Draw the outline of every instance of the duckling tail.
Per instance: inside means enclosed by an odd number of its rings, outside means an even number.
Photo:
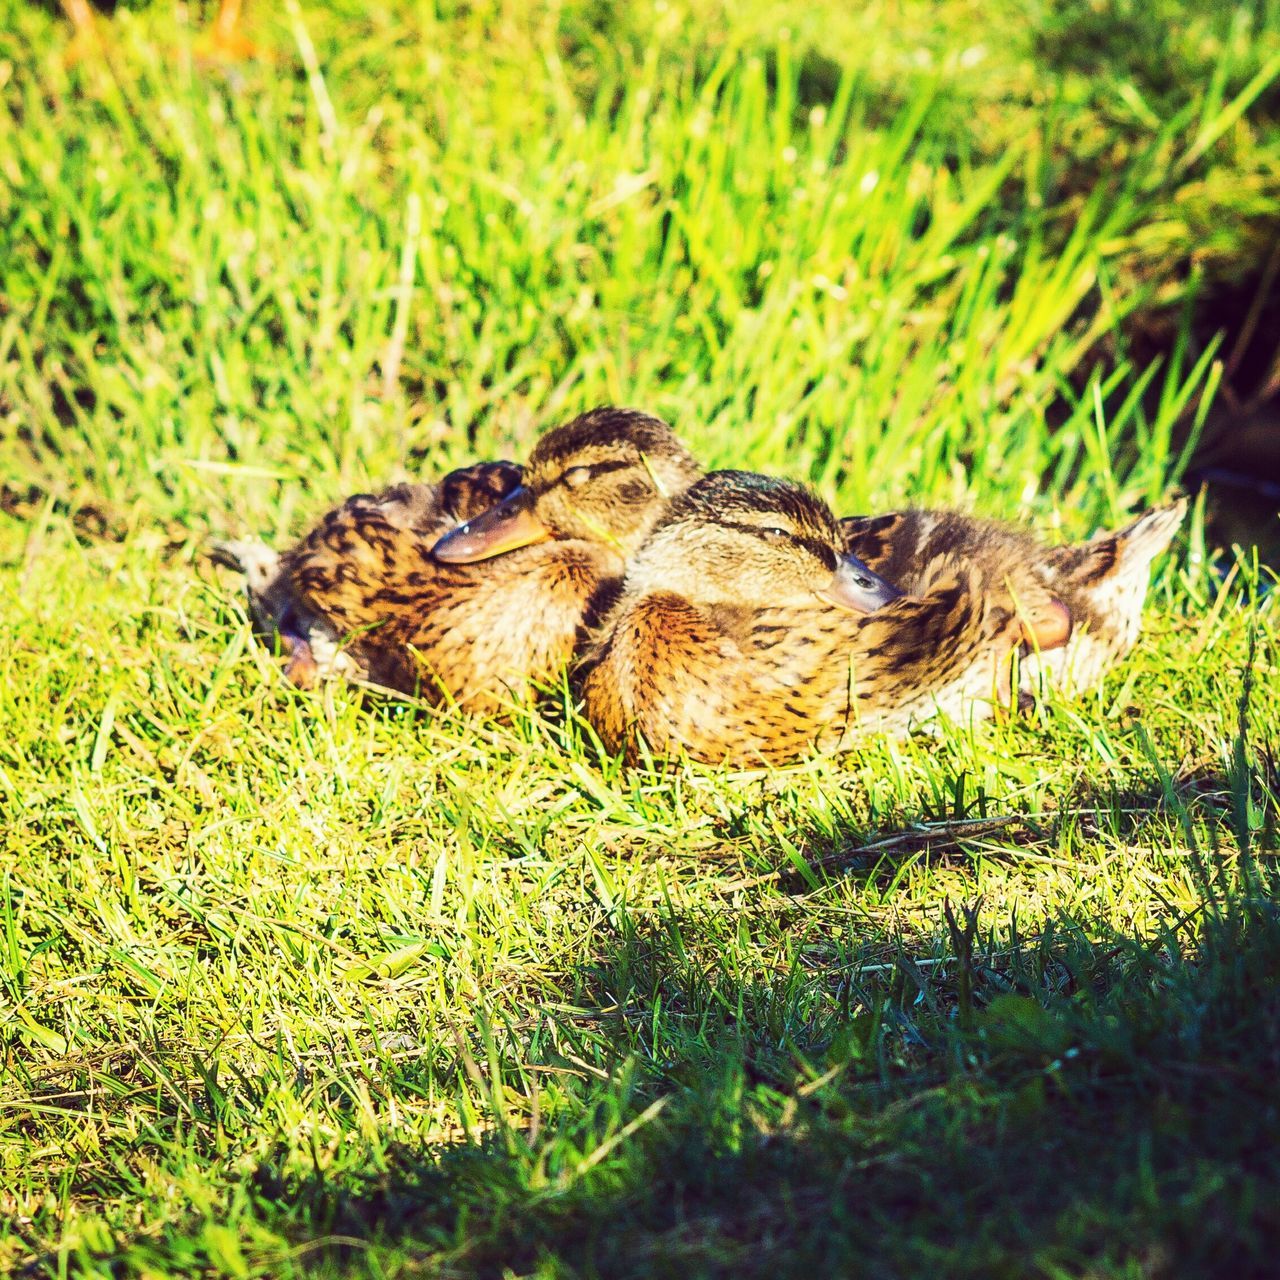
[[[1170,503],[1149,509],[1113,536],[1122,546],[1121,556],[1129,563],[1147,568],[1155,557],[1166,549],[1183,521],[1188,504],[1185,496]]]
[[[281,596],[281,556],[272,548],[258,539],[211,541],[205,549],[211,560],[242,575],[249,612],[255,626],[263,635],[269,635],[280,625],[286,603]]]
[[[1108,669],[1134,647],[1140,635],[1142,613],[1153,561],[1169,544],[1185,516],[1186,500],[1182,499],[1148,510],[1117,532],[1102,534],[1086,542],[1054,548],[1048,557],[1048,585],[1068,606],[1073,623],[1070,643],[1044,662],[1060,688],[1082,691],[1099,683]]]
[[[271,548],[258,540],[211,540],[207,546],[207,556],[214,562],[244,575],[249,588],[264,588],[274,576],[279,566],[279,555]]]
[[[1187,501],[1185,497],[1148,510],[1117,532],[1101,534],[1086,542],[1053,548],[1049,554],[1051,565],[1081,588],[1093,588],[1108,580],[1113,583],[1140,588],[1145,593],[1150,567],[1155,558],[1167,548],[1185,516]]]

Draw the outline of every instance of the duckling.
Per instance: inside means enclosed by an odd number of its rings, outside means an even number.
[[[299,687],[309,688],[329,675],[366,680],[369,674],[343,642],[343,637],[323,615],[307,609],[296,593],[277,551],[258,540],[215,541],[210,548],[211,558],[243,575],[249,612],[260,635],[276,638],[287,657],[286,676]],[[518,465],[505,460],[480,463],[448,473],[438,484],[398,484],[378,494],[356,494],[326,515],[300,546],[340,542],[345,531],[371,514],[398,528],[418,531],[428,537],[486,510],[519,486],[522,472]],[[340,562],[335,562],[333,572],[336,577],[345,571]]]
[[[641,738],[660,755],[681,751],[704,762],[781,763],[810,749],[835,750],[871,730],[900,733],[942,711],[956,717],[998,697],[1001,672],[1027,632],[1007,594],[990,591],[978,567],[961,557],[935,557],[909,597],[847,553],[843,531],[826,505],[798,484],[734,471],[710,473],[672,503],[666,519],[630,561],[620,598],[581,664],[584,710],[606,747],[634,758]]]
[[[951,511],[907,510],[876,517],[848,517],[840,522],[847,550],[912,593],[938,557],[963,558],[979,566],[988,581],[1008,591],[1025,616],[1034,614],[1020,668],[1020,701],[1026,701],[1043,683],[1067,692],[1084,692],[1100,683],[1107,670],[1130,651],[1137,642],[1152,562],[1169,544],[1185,516],[1185,498],[1148,510],[1117,532],[1103,532],[1085,543],[1048,547],[1028,531]]]
[[[519,487],[511,488],[512,472],[499,475],[503,498],[478,517],[455,504],[447,510],[418,490],[392,499],[354,499],[330,515],[281,561],[275,588],[312,630],[321,624],[326,636],[346,637],[349,656],[373,683],[488,712],[498,711],[531,682],[545,684],[568,665],[581,635],[619,583],[626,555],[644,540],[672,494],[682,491],[698,474],[697,465],[667,424],[638,411],[602,407],[545,434],[533,449]],[[441,501],[448,499],[448,481],[441,488]]]

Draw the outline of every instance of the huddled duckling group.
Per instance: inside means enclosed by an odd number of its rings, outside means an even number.
[[[1075,692],[1091,687],[1136,643],[1152,560],[1168,545],[1184,515],[1184,501],[1152,509],[1124,528],[1080,544],[1048,547],[1026,531],[950,512],[915,510],[839,520],[819,498],[798,484],[740,471],[704,472],[666,423],[638,411],[602,407],[543,434],[524,465],[492,461],[453,472],[434,485],[404,485],[347,500],[283,555],[257,543],[220,543],[217,557],[244,573],[254,622],[280,642],[290,680],[306,688],[325,675],[344,675],[493,715],[571,671],[586,716],[607,748],[746,765],[788,761],[810,750],[836,751],[870,732],[901,735],[939,714],[967,720],[1016,709],[1044,684]]]

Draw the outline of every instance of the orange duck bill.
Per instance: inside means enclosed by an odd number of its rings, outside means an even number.
[[[495,507],[444,535],[432,548],[432,556],[440,562],[461,564],[482,561],[525,546],[552,539],[552,531],[534,514],[534,496],[528,488],[521,486]]]
[[[818,594],[821,599],[836,607],[859,613],[871,613],[903,596],[903,592],[886,580],[880,577],[854,556],[847,555],[840,558],[832,582]]]

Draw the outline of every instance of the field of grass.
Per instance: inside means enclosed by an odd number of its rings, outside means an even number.
[[[845,513],[930,501],[1033,522],[1053,537],[1080,537],[1173,488],[1230,360],[1196,320],[1198,291],[1240,269],[1280,211],[1280,17],[1271,5],[844,3],[692,0],[248,5],[258,58],[231,66],[198,57],[201,12],[158,1],[104,21],[109,53],[68,66],[57,8],[0,0],[0,1266],[24,1275],[1167,1277],[1273,1275],[1280,1238],[1280,921],[1275,911],[1280,732],[1276,597],[1250,553],[1206,545],[1202,503],[1155,575],[1142,645],[1095,696],[1050,702],[1030,716],[768,771],[626,771],[595,752],[566,695],[502,727],[336,686],[299,694],[251,636],[233,581],[203,558],[208,537],[253,534],[284,542],[342,495],[482,456],[522,456],[539,430],[604,400],[638,405],[671,419],[701,458],[805,478]],[[1146,306],[1171,335],[1159,360],[1137,355],[1129,321]]]

